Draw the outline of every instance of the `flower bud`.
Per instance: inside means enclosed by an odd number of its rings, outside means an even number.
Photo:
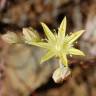
[[[33,28],[23,28],[23,33],[25,41],[26,42],[30,44],[31,42],[35,42],[40,41],[40,37],[38,33],[37,34],[37,30],[36,32]]]
[[[70,69],[67,67],[61,67],[63,68],[60,67],[58,68],[54,71],[54,72],[52,77],[55,83],[59,83],[65,81],[63,80],[67,80],[66,79],[71,73]]]
[[[17,33],[9,32],[6,34],[2,35],[2,37],[1,37],[5,42],[10,43],[17,43],[19,40],[18,36],[15,34]]]

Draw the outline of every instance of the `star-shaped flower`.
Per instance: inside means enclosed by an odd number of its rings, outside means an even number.
[[[68,66],[68,62],[67,57],[68,54],[77,55],[83,55],[84,57],[84,53],[81,51],[73,47],[73,45],[76,40],[77,39],[81,36],[84,31],[85,30],[81,30],[77,32],[75,32],[71,35],[67,36],[69,35],[65,35],[66,29],[66,22],[67,24],[66,16],[62,21],[59,28],[58,27],[58,32],[57,34],[53,34],[49,28],[48,28],[46,24],[42,23],[41,24],[47,37],[47,40],[45,41],[36,42],[30,41],[29,44],[30,44],[41,47],[47,49],[47,53],[41,58],[41,63],[42,63],[52,58],[53,57],[58,57],[60,60],[64,65],[64,66]],[[26,38],[26,35],[25,36]]]

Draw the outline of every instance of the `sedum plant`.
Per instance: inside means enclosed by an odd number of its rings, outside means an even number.
[[[53,76],[52,76],[55,82],[59,82],[64,80],[67,76],[69,76],[71,72],[68,66],[68,62],[67,57],[69,55],[80,55],[84,56],[84,53],[81,51],[73,47],[75,41],[83,34],[84,30],[81,30],[77,32],[75,32],[70,35],[65,35],[66,29],[66,27],[67,21],[65,16],[61,23],[58,29],[58,32],[54,34],[48,27],[46,24],[42,23],[41,24],[46,35],[47,39],[44,39],[46,40],[40,38],[39,34],[32,28],[23,28],[23,35],[22,39],[25,43],[36,46],[43,48],[47,50],[46,54],[41,58],[41,62],[40,63],[46,62],[48,60],[54,57],[58,58],[59,62],[59,68],[58,68],[54,71]],[[15,40],[15,39],[11,38],[10,37],[8,33],[8,35],[6,34],[8,36],[2,36],[4,40],[8,41],[12,41],[11,40],[13,41],[10,43],[18,43],[17,36],[14,35],[16,39],[17,40],[15,41],[12,40]]]

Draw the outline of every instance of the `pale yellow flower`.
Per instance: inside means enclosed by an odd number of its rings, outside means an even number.
[[[66,29],[66,22],[67,24],[66,16],[62,21],[59,28],[58,27],[58,32],[57,34],[53,34],[49,28],[48,28],[46,24],[42,23],[41,24],[47,37],[47,40],[46,41],[42,41],[38,42],[30,41],[30,44],[33,45],[41,47],[47,49],[48,52],[44,55],[45,56],[41,58],[41,63],[42,63],[52,58],[53,57],[58,57],[60,60],[63,65],[64,63],[64,66],[68,66],[68,62],[67,57],[68,54],[77,55],[83,55],[84,57],[84,53],[81,51],[73,47],[74,42],[83,34],[84,30],[81,30],[77,32],[75,32],[70,35],[65,35]],[[24,33],[25,37],[26,37],[26,36]]]

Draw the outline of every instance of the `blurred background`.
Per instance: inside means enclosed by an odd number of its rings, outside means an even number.
[[[57,29],[64,16],[66,16],[68,21],[67,26],[67,34],[70,34],[70,32],[74,32],[82,29],[86,30],[86,31],[75,45],[75,47],[83,51],[87,55],[84,57],[68,57],[69,59],[69,66],[72,71],[72,76],[68,77],[63,83],[57,84],[52,80],[52,75],[54,71],[58,66],[58,62],[55,58],[41,65],[39,64],[40,58],[43,54],[44,52],[42,49],[24,44],[16,44],[12,45],[8,44],[1,39],[1,36],[0,39],[0,96],[96,96],[96,0],[0,0],[0,35],[2,35],[8,33],[9,31],[14,32],[19,35],[22,34],[22,28],[27,27],[31,27],[35,28],[42,37],[45,37],[44,33],[40,24],[40,22],[43,22],[47,24],[51,30]]]

